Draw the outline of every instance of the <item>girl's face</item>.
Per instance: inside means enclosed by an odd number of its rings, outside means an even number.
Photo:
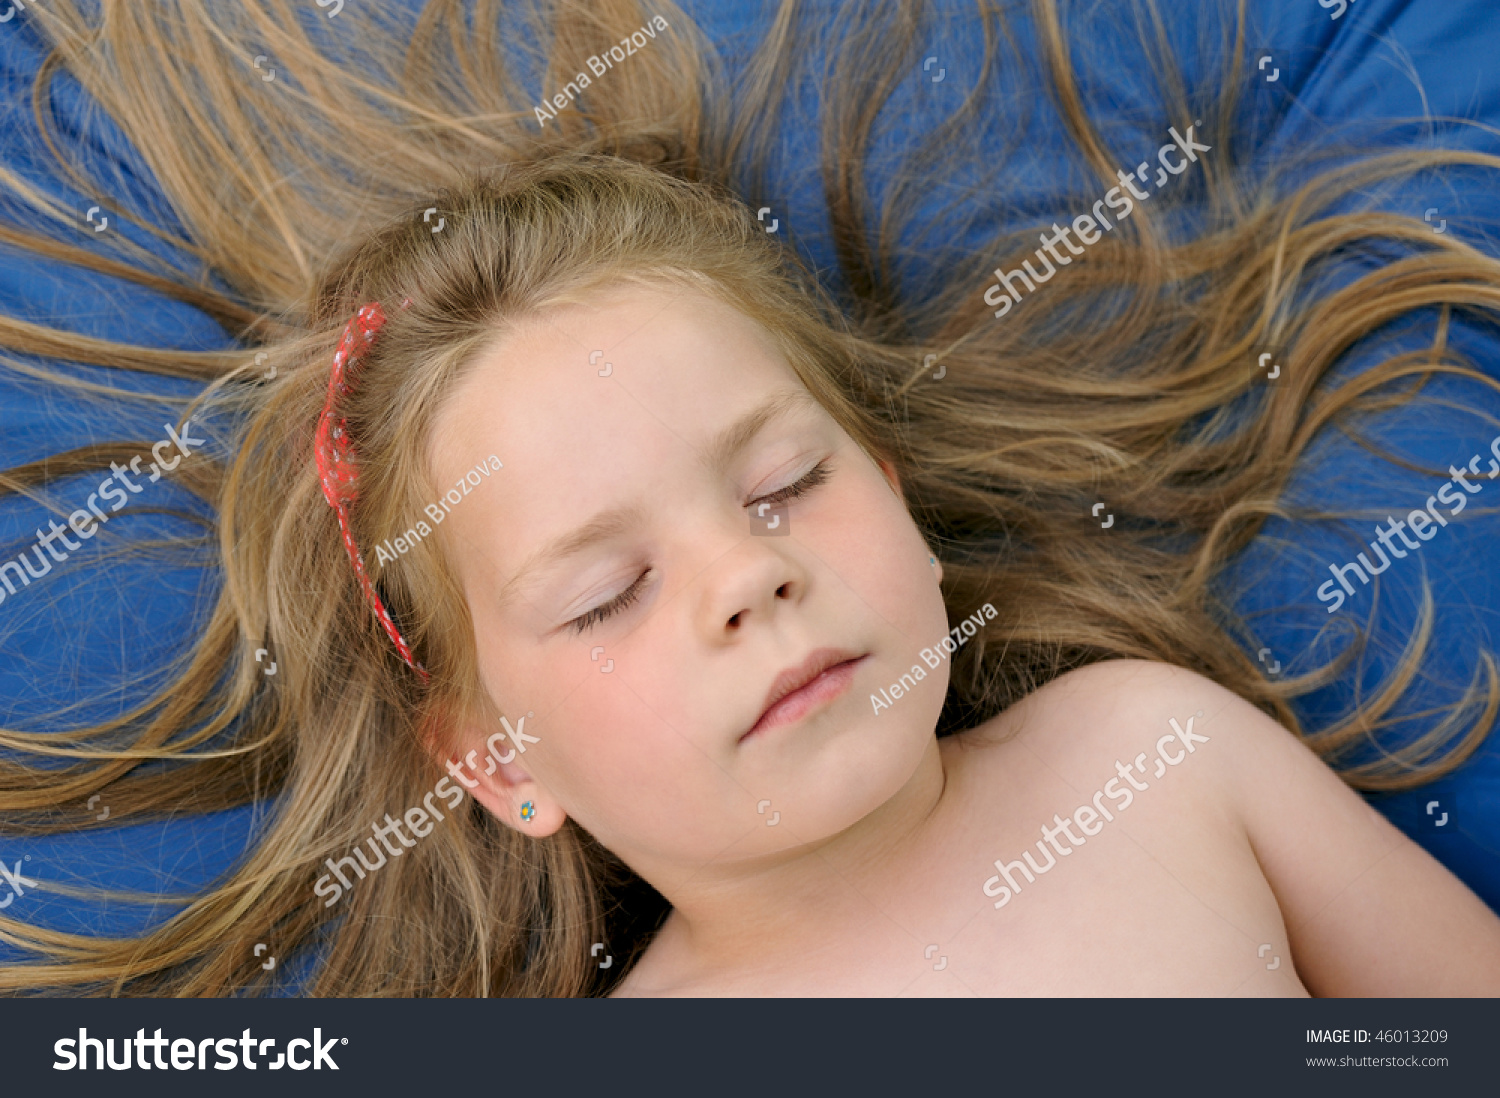
[[[493,454],[504,464],[451,506],[441,526],[471,612],[483,685],[513,726],[524,716],[525,753],[485,776],[485,742],[498,728],[462,728],[458,758],[477,748],[470,792],[502,820],[532,835],[550,834],[570,816],[663,892],[710,864],[780,857],[849,829],[902,791],[930,746],[947,686],[947,660],[930,670],[919,654],[948,632],[938,575],[889,468],[874,463],[811,397],[766,334],[748,318],[698,290],[614,288],[591,305],[554,308],[489,347],[439,414],[429,456],[438,479],[434,500]],[[749,737],[783,675],[825,648],[828,662],[848,661]],[[926,676],[888,709],[871,702],[916,665]]]

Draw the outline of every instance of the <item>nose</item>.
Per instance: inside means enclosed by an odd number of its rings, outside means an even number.
[[[777,614],[801,602],[807,593],[809,579],[806,569],[780,546],[773,546],[768,539],[748,537],[712,566],[705,577],[700,612],[700,626],[711,641],[731,640],[753,623],[766,624],[774,620]]]

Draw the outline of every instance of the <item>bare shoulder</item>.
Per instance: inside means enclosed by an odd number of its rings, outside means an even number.
[[[1138,659],[1103,660],[1067,672],[1043,685],[999,716],[962,734],[993,743],[1033,731],[1041,719],[1065,716],[1079,720],[1103,718],[1075,728],[1076,733],[1105,732],[1125,718],[1158,711],[1165,705],[1177,712],[1189,701],[1195,710],[1205,704],[1221,708],[1238,704],[1253,709],[1241,698],[1199,673],[1164,662]]]
[[[1083,780],[1107,766],[1136,789],[1159,778],[1172,789],[1145,799],[1176,812],[1191,802],[1230,831],[1244,836],[1263,857],[1268,806],[1289,823],[1316,807],[1305,799],[1339,803],[1345,817],[1382,820],[1292,732],[1242,697],[1195,671],[1158,661],[1119,658],[1095,663],[1058,676],[982,726],[961,733],[976,757],[968,760],[981,769],[991,766],[1013,767],[1030,758],[1068,780]],[[1288,803],[1292,788],[1305,800],[1302,804]]]
[[[1123,813],[1121,826],[1160,858],[1236,862],[1247,874],[1256,868],[1239,790],[1245,766],[1245,728],[1253,737],[1278,737],[1305,752],[1292,734],[1240,697],[1196,672],[1155,661],[1124,659],[1098,662],[1060,675],[982,725],[957,735],[944,757],[971,805],[972,826],[992,832],[1008,829],[1011,819],[1044,819],[1077,805],[1089,823]]]
[[[1112,659],[1061,675],[985,724],[964,733],[954,749],[977,780],[1007,786],[1007,794],[1020,797],[1029,783],[1052,782],[1085,791],[1112,774],[1120,779],[1114,790],[1132,797],[1136,821],[1160,827],[1163,837],[1189,820],[1219,852],[1238,848],[1251,852],[1282,913],[1298,974],[1308,989],[1320,995],[1439,995],[1494,994],[1500,989],[1500,920],[1466,886],[1371,807],[1293,733],[1246,700],[1193,671],[1150,661]]]
[[[1243,725],[1253,726],[1252,735],[1296,738],[1248,702],[1199,673],[1163,662],[1133,659],[1100,661],[1058,676],[986,723],[961,733],[965,748],[978,755],[1014,756],[1029,751],[1050,762],[1070,766],[1119,757],[1135,764],[1143,752],[1150,770],[1181,765],[1170,761],[1180,753],[1193,756],[1199,780],[1222,781],[1229,776],[1228,758],[1244,740]],[[1214,731],[1233,725],[1232,745],[1220,745]],[[1216,748],[1205,750],[1205,739]]]

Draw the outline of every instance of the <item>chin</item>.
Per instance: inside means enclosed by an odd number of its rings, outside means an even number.
[[[814,757],[798,765],[786,785],[795,785],[796,793],[785,802],[797,807],[797,834],[805,839],[829,836],[850,827],[897,795],[912,779],[933,736],[937,715],[928,718],[915,710],[902,721],[886,724],[868,717],[824,742]]]

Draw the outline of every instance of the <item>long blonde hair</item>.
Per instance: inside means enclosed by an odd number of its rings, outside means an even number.
[[[119,211],[202,266],[185,272],[116,236],[110,256],[10,226],[6,243],[149,286],[203,309],[264,358],[128,346],[0,317],[0,343],[10,352],[207,381],[183,418],[234,425],[226,460],[196,456],[171,475],[214,506],[224,583],[208,625],[159,693],[118,719],[56,735],[4,730],[6,748],[69,759],[64,767],[0,760],[0,811],[12,835],[74,830],[85,799],[106,791],[116,822],[200,811],[274,800],[274,811],[243,864],[140,939],[91,938],[0,919],[0,931],[40,954],[38,962],[0,967],[0,986],[112,994],[224,995],[268,986],[249,942],[327,949],[308,991],[320,995],[582,995],[606,993],[650,940],[666,902],[576,824],[534,841],[468,803],[334,906],[314,894],[314,880],[367,836],[372,821],[420,803],[442,776],[426,741],[442,742],[460,712],[494,720],[508,705],[478,687],[468,610],[444,561],[441,529],[380,571],[380,593],[432,677],[426,686],[403,665],[363,600],[311,457],[335,342],[356,307],[378,300],[389,318],[344,411],[362,460],[353,535],[365,551],[421,513],[433,486],[422,457],[436,409],[498,329],[552,303],[619,281],[703,286],[765,327],[813,394],[865,450],[895,461],[915,522],[945,560],[944,596],[955,620],[988,600],[1001,612],[956,657],[940,735],[977,724],[1065,670],[1115,656],[1158,659],[1200,671],[1270,712],[1338,767],[1375,735],[1419,672],[1434,623],[1430,597],[1397,671],[1379,693],[1327,728],[1302,730],[1288,700],[1335,680],[1359,647],[1299,677],[1269,682],[1238,646],[1255,640],[1211,587],[1221,565],[1254,538],[1317,432],[1410,397],[1396,383],[1445,373],[1496,384],[1453,360],[1444,342],[1449,309],[1500,309],[1500,262],[1409,217],[1329,208],[1369,183],[1443,165],[1500,166],[1479,153],[1393,151],[1330,167],[1284,194],[1273,177],[1246,183],[1221,135],[1200,158],[1202,230],[1179,240],[1165,197],[1120,223],[1053,284],[997,323],[981,297],[994,268],[1018,268],[1036,230],[999,234],[987,248],[941,256],[942,282],[914,293],[895,276],[901,210],[988,104],[981,90],[1010,42],[1003,19],[980,4],[985,66],[975,90],[893,180],[878,219],[870,214],[862,169],[876,114],[906,70],[901,49],[922,13],[905,0],[891,12],[844,11],[820,25],[785,0],[735,88],[693,20],[668,2],[649,14],[628,0],[555,0],[526,15],[532,33],[500,36],[498,5],[435,0],[414,19],[353,2],[312,35],[288,4],[105,3],[93,26],[66,0],[29,12],[55,47],[34,89],[40,125],[51,79],[65,66],[118,123],[154,173],[182,235],[157,211]],[[838,30],[825,107],[823,178],[843,286],[827,291],[738,196],[764,194],[764,164],[802,48]],[[1341,771],[1360,789],[1403,789],[1452,770],[1481,742],[1500,707],[1500,674],[1486,651],[1466,691],[1428,736]],[[1113,186],[1114,158],[1083,110],[1056,0],[1035,0],[1032,10],[1052,89],[1080,160]],[[1324,376],[1348,346],[1388,321],[1428,305],[1444,311],[1437,342],[1332,386]],[[551,94],[660,14],[654,39],[541,124],[513,65],[530,62]],[[140,453],[150,442],[123,441],[80,448],[4,472],[0,490],[15,494]],[[1318,299],[1309,289],[1341,250],[1372,238],[1406,244],[1409,254]],[[1172,93],[1161,124],[1204,118],[1203,134],[1229,135],[1237,103]],[[1080,537],[1091,502],[1104,497],[1133,519],[1104,539]],[[1242,0],[1226,22],[1228,69],[1215,84],[1234,89],[1244,44]],[[1153,4],[1138,12],[1169,89],[1178,85]],[[7,357],[8,367],[93,395],[138,399]],[[60,222],[72,215],[7,169],[10,192]],[[1286,383],[1256,388],[1254,350],[1276,345]],[[602,940],[618,962],[601,973],[589,946]],[[259,672],[258,649],[278,661],[274,680]]]

